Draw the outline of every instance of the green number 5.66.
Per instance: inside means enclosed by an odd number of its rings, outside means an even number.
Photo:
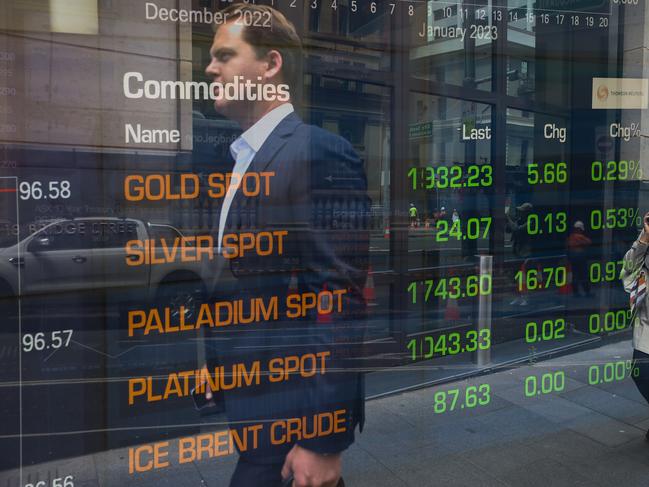
[[[543,184],[553,184],[557,183],[561,184],[566,183],[568,179],[567,166],[566,162],[560,162],[556,163],[552,162],[542,164],[532,163],[528,165],[528,182],[530,185]]]

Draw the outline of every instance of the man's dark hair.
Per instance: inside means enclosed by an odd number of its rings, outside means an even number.
[[[281,54],[283,62],[281,73],[284,81],[290,86],[292,94],[297,85],[300,72],[300,64],[302,60],[302,44],[294,26],[282,13],[269,6],[241,3],[231,5],[220,12],[227,15],[227,22],[234,21],[246,12],[252,12],[255,20],[260,17],[254,13],[261,13],[261,19],[251,25],[245,25],[243,32],[243,39],[253,47],[259,60],[272,50],[277,50]],[[270,15],[270,26],[265,24]]]

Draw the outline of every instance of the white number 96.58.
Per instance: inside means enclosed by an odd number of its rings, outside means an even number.
[[[20,200],[27,200],[31,199],[35,200],[50,199],[67,199],[71,197],[70,181],[64,180],[59,181],[50,181],[46,183],[39,181],[32,181],[34,182],[23,181],[19,184]]]

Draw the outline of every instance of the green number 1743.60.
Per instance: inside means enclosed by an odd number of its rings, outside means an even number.
[[[455,276],[440,278],[436,280],[431,279],[427,279],[423,281],[413,281],[409,283],[407,290],[410,294],[412,304],[416,304],[421,290],[423,302],[427,303],[437,298],[444,299],[457,299],[491,294],[492,290],[492,280],[491,275],[485,274],[483,275]]]

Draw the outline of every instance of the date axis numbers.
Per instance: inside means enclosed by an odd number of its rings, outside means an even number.
[[[339,9],[347,9],[353,13],[360,12],[374,14],[386,14],[394,15],[398,8],[405,8],[409,16],[415,15],[415,4],[410,2],[402,2],[404,1],[386,3],[375,1],[367,2],[363,0],[351,0],[347,1],[341,0],[271,0],[271,6],[283,6],[285,2],[288,8],[301,8],[305,5],[312,10],[318,10],[324,8],[329,8],[335,11]],[[245,3],[254,3],[254,0],[250,0]]]

